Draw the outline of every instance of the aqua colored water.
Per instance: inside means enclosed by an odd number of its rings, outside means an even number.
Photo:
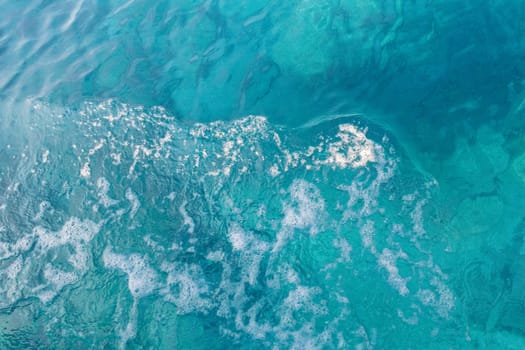
[[[228,1],[0,1],[0,349],[525,349],[525,6],[522,1],[400,1],[360,0]]]

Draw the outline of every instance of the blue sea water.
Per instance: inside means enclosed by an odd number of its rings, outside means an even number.
[[[143,1],[0,1],[0,349],[525,349],[525,3],[512,0],[451,1],[313,0],[275,1],[177,0]]]

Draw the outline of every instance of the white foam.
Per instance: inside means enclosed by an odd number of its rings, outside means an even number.
[[[183,201],[179,208],[179,212],[181,215],[183,219],[183,225],[187,227],[187,232],[191,234],[193,234],[195,229],[195,223],[191,217],[188,214],[186,210],[187,201]]]
[[[223,144],[223,156],[228,156],[233,148],[234,144],[233,141],[229,140],[230,141],[225,141]]]
[[[291,203],[284,205],[284,217],[282,221],[283,226],[291,228],[305,229],[309,228],[311,234],[316,234],[319,230],[319,223],[323,222],[322,218],[325,214],[325,203],[318,188],[314,185],[302,179],[299,180],[295,179],[289,189],[291,199]]]
[[[92,155],[96,153],[99,150],[104,147],[105,143],[105,141],[104,139],[100,139],[95,145],[95,146],[88,151],[88,155]]]
[[[197,311],[200,312],[206,312],[212,305],[208,296],[209,291],[206,282],[203,278],[203,273],[200,267],[196,265],[186,265],[178,266],[171,264],[163,263],[160,269],[167,273],[166,286],[162,291],[166,301],[170,302],[176,305],[178,314],[186,314]]]
[[[15,243],[5,242],[0,242],[0,258],[1,260],[9,258],[20,254],[25,251],[29,250],[34,241],[34,237],[31,233],[31,235],[26,235],[17,240]]]
[[[337,136],[339,140],[332,143],[328,146],[329,157],[322,163],[326,164],[330,164],[344,169],[350,167],[354,168],[366,166],[368,162],[375,162],[377,159],[376,150],[377,148],[375,143],[366,137],[366,129],[362,131],[352,124],[340,124]]]
[[[249,284],[253,286],[257,284],[257,278],[259,275],[261,262],[265,254],[268,249],[268,245],[264,242],[257,240],[252,240],[249,254],[244,254],[243,259],[247,262],[243,267],[242,275],[244,280]]]
[[[286,270],[285,274],[287,282],[294,284],[299,284],[300,282],[299,274],[290,266],[287,266],[285,270]]]
[[[14,243],[0,245],[1,258],[17,257],[0,273],[0,280],[5,282],[0,288],[0,295],[4,296],[0,303],[3,307],[9,305],[21,297],[36,296],[45,304],[56,296],[65,286],[76,283],[88,270],[91,257],[89,243],[100,229],[100,225],[88,220],[83,221],[77,218],[70,218],[59,231],[50,231],[39,226],[35,227],[31,233],[25,235]],[[35,274],[41,274],[42,279],[35,280]]]
[[[112,164],[115,165],[119,165],[121,163],[122,159],[121,153],[111,153],[110,156],[113,159]]]
[[[229,227],[228,236],[234,250],[240,253],[242,264],[242,270],[241,274],[243,281],[252,285],[256,284],[261,262],[264,255],[269,250],[269,244],[259,239],[251,232],[247,232],[237,224],[233,224]]]
[[[278,166],[275,164],[270,167],[269,172],[272,177],[275,177],[279,175],[280,173]]]
[[[44,268],[44,277],[47,281],[49,283],[53,285],[55,290],[42,293],[38,294],[42,302],[45,303],[49,302],[56,294],[60,290],[67,285],[73,284],[77,281],[78,277],[75,272],[67,272],[56,268],[50,264],[46,264]]]
[[[374,235],[375,231],[374,226],[374,222],[371,220],[366,220],[365,224],[360,228],[360,233],[363,244],[364,247],[370,249],[372,253],[376,254],[376,250],[374,242]]]
[[[87,162],[85,162],[80,171],[80,175],[85,178],[89,178],[91,174],[90,164],[89,161]]]
[[[284,303],[286,306],[292,310],[298,310],[305,307],[309,303],[311,302],[312,295],[319,291],[313,288],[298,285],[295,290],[290,291],[287,297],[285,298]]]
[[[420,289],[416,294],[419,300],[425,305],[435,305],[436,303],[436,297],[434,292],[428,289]]]
[[[47,163],[49,160],[49,156],[50,152],[47,148],[42,154],[42,163]]]
[[[425,234],[426,230],[424,229],[423,220],[423,207],[425,206],[426,202],[425,200],[420,200],[422,201],[418,201],[415,207],[412,211],[410,215],[412,222],[413,226],[413,230],[416,235],[417,236],[421,236]]]
[[[20,295],[20,287],[18,281],[20,277],[19,277],[22,271],[22,265],[24,262],[22,257],[18,256],[11,264],[4,269],[3,273],[0,273],[0,280],[3,280],[3,275],[7,276],[4,286],[4,288],[0,287],[0,294],[5,293],[6,298],[5,303],[0,301],[0,305],[6,306],[11,302],[15,301]]]
[[[351,257],[352,247],[348,242],[346,239],[342,238],[338,239],[334,239],[334,247],[339,248],[341,253],[340,252],[340,257],[338,258],[338,262],[351,262]]]
[[[135,146],[133,153],[133,161],[128,171],[128,176],[132,176],[135,170],[137,163],[139,159],[139,155],[140,149],[138,146]]]
[[[402,196],[402,198],[405,207],[407,207],[415,202],[415,206],[410,208],[410,215],[412,223],[413,231],[416,237],[423,236],[426,232],[424,228],[423,217],[423,208],[427,203],[426,199],[418,199],[418,193],[416,192],[411,194]]]
[[[132,207],[131,206],[130,217],[132,218],[135,216],[140,206],[140,202],[138,199],[138,198],[134,192],[129,188],[128,188],[125,195],[127,200],[130,202]]]
[[[246,234],[239,225],[235,224],[234,224],[229,228],[228,232],[228,236],[234,250],[244,250],[247,244],[246,242],[247,238],[246,239]]]
[[[224,260],[225,258],[225,253],[221,251],[212,251],[214,252],[209,252],[206,257],[206,259],[215,262],[219,262]]]
[[[146,258],[137,254],[126,255],[118,254],[111,252],[111,248],[107,246],[103,253],[103,260],[105,268],[120,270],[128,275],[128,288],[130,292],[136,299],[150,294],[159,287],[157,273],[146,263]]]
[[[448,318],[449,312],[454,308],[455,304],[455,298],[451,290],[447,287],[443,281],[436,277],[433,277],[429,283],[437,289],[438,298],[436,308],[439,315],[443,317]]]
[[[397,259],[401,257],[406,259],[406,255],[402,253],[395,253],[386,247],[378,257],[378,261],[379,265],[386,269],[388,273],[388,280],[391,286],[397,290],[401,296],[405,296],[409,294],[409,289],[407,288],[407,284],[408,278],[402,278],[396,265]]]
[[[35,215],[33,218],[34,221],[38,221],[42,219],[46,211],[49,210],[52,212],[53,210],[50,202],[46,201],[42,201],[39,205],[39,211]]]
[[[103,207],[107,208],[114,205],[118,204],[118,201],[109,197],[108,193],[109,191],[110,185],[106,178],[102,177],[101,177],[97,179],[97,186],[98,190],[97,194],[99,198],[99,202]]]
[[[87,220],[82,221],[77,218],[72,218],[65,223],[60,231],[56,232],[49,231],[39,226],[35,227],[34,234],[38,239],[38,245],[43,250],[47,250],[51,248],[68,244],[72,244],[81,248],[88,242],[98,233],[100,226],[91,221]]]
[[[410,325],[417,325],[419,321],[419,319],[416,312],[413,313],[410,317],[406,317],[401,309],[397,309],[397,313],[399,318],[404,322]]]
[[[129,315],[128,323],[126,324],[125,328],[119,331],[120,339],[120,344],[119,348],[123,350],[126,349],[126,345],[128,341],[136,336],[136,330],[138,318],[138,301],[135,297]]]
[[[20,182],[16,181],[18,182],[11,183],[7,188],[7,192],[17,192],[20,186]]]

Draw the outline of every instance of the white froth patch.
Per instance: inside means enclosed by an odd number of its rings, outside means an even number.
[[[95,146],[88,151],[88,154],[91,155],[95,154],[97,151],[104,147],[105,143],[105,141],[104,139],[100,139],[95,145]]]
[[[425,305],[434,307],[439,315],[443,317],[447,318],[450,311],[454,308],[455,304],[455,299],[453,294],[451,290],[447,287],[443,281],[436,277],[433,277],[429,283],[437,289],[437,294],[427,289],[421,290],[418,291],[417,295],[421,302]]]
[[[413,210],[410,215],[412,220],[413,228],[413,230],[417,236],[421,236],[425,234],[426,230],[424,229],[423,218],[423,208],[426,204],[426,200],[421,200],[417,202],[416,206]]]
[[[35,238],[34,235],[28,235],[21,238],[17,241],[15,243],[5,242],[0,241],[0,260],[8,259],[9,258],[20,254],[30,249],[31,245],[32,245]]]
[[[317,289],[311,288],[299,285],[295,290],[290,291],[284,302],[285,305],[292,310],[299,310],[305,307],[309,303],[311,302],[312,295],[319,291]]]
[[[428,289],[421,289],[423,290],[418,290],[417,294],[416,294],[419,300],[425,305],[436,305],[436,296],[434,292]]]
[[[119,332],[120,337],[120,341],[119,348],[123,350],[126,349],[126,345],[129,339],[133,339],[136,335],[138,315],[138,310],[137,299],[135,298],[132,305],[129,315],[128,323],[126,324],[125,328],[121,329]]]
[[[56,268],[50,264],[46,264],[44,268],[44,278],[51,284],[55,286],[56,290],[60,290],[67,285],[75,283],[78,277],[75,272],[67,272]],[[45,303],[49,302],[55,295],[55,291],[48,291],[50,292],[45,292],[40,295],[40,299]]]
[[[419,321],[419,319],[417,313],[415,312],[409,317],[405,316],[402,310],[401,309],[397,309],[397,313],[399,318],[404,322],[410,325],[417,325]]]
[[[229,140],[231,141],[225,141],[223,144],[223,154],[224,156],[228,156],[229,155],[231,150],[232,150],[234,145],[233,141]]]
[[[412,223],[413,230],[416,236],[416,237],[424,235],[426,232],[424,228],[423,213],[423,209],[427,202],[425,199],[417,200],[418,196],[418,192],[407,195],[403,195],[402,199],[405,205],[405,207],[415,202],[415,207],[409,209],[411,210],[410,215]]]
[[[240,226],[235,224],[230,227],[228,231],[228,236],[231,244],[234,250],[244,250],[247,244],[246,242],[247,240],[246,234],[244,231]]]
[[[9,281],[0,287],[0,306],[7,306],[14,302],[21,297],[36,296],[45,304],[52,299],[67,285],[76,283],[88,270],[91,258],[89,243],[99,231],[100,225],[88,220],[83,221],[77,218],[70,218],[59,231],[51,231],[39,226],[35,227],[31,233],[26,235],[16,242],[11,244],[0,244],[0,258],[4,259],[9,257],[18,256],[0,272],[0,281]],[[35,275],[41,275],[41,279],[35,280]]]
[[[33,218],[34,221],[38,221],[42,219],[46,212],[49,211],[52,213],[54,211],[52,207],[50,202],[46,201],[42,201],[39,205],[39,211],[37,212]]]
[[[118,201],[111,198],[110,198],[108,194],[110,186],[109,182],[103,177],[101,177],[97,179],[97,186],[98,190],[97,194],[99,198],[99,203],[106,208],[117,204],[119,202]]]
[[[289,189],[291,197],[291,203],[284,205],[284,216],[282,223],[284,227],[303,229],[309,228],[311,234],[316,234],[319,230],[319,223],[323,222],[322,218],[325,214],[325,203],[318,188],[314,185],[304,180],[299,180],[295,179]]]
[[[300,283],[300,279],[299,275],[291,266],[287,266],[286,270],[285,268],[285,272],[286,280],[290,283],[294,284],[298,284]]]
[[[237,224],[234,224],[229,227],[228,233],[228,237],[234,251],[239,253],[242,269],[241,276],[243,281],[251,285],[255,285],[257,282],[257,278],[259,274],[260,265],[265,253],[269,250],[269,244],[259,239],[251,232],[247,232]]]
[[[187,229],[188,233],[193,234],[195,229],[195,224],[193,220],[188,214],[186,210],[187,201],[184,201],[179,208],[179,212],[181,215],[183,219],[183,225],[187,227]]]
[[[310,287],[298,285],[295,289],[291,290],[288,294],[280,308],[281,310],[279,328],[282,330],[294,328],[298,327],[296,313],[311,312],[317,315],[327,314],[326,307],[314,301],[315,296],[321,293],[321,289],[318,287]],[[302,340],[312,340],[311,334]],[[303,330],[305,326],[309,328],[307,325],[303,325]],[[308,334],[312,332],[307,331]]]
[[[361,237],[363,244],[364,247],[370,249],[372,253],[376,254],[376,249],[374,243],[374,235],[375,231],[374,226],[374,222],[371,220],[367,220],[365,224],[361,227],[360,232]]]
[[[214,252],[209,252],[206,257],[207,260],[215,262],[219,262],[225,259],[225,253],[221,251],[212,251]]]
[[[81,248],[82,253],[87,253],[84,248],[84,245],[90,241],[99,230],[100,226],[88,220],[82,221],[77,218],[72,218],[66,222],[60,231],[56,232],[49,231],[41,227],[37,227],[34,229],[34,233],[38,239],[39,247],[44,250],[48,250],[50,248],[70,244],[79,248]],[[83,266],[74,266],[80,268]]]
[[[112,164],[115,165],[119,165],[121,162],[121,154],[119,153],[111,153],[110,156],[113,159]]]
[[[49,160],[49,156],[50,152],[47,148],[42,154],[42,163],[47,163]]]
[[[328,150],[329,156],[324,163],[332,165],[343,169],[350,167],[354,168],[366,166],[368,162],[374,162],[377,160],[376,151],[376,144],[365,136],[367,130],[361,131],[355,126],[351,124],[340,124],[337,136],[340,140],[329,144]]]
[[[178,314],[187,314],[193,312],[206,312],[212,305],[208,297],[209,292],[207,284],[203,277],[203,270],[197,265],[187,265],[177,266],[163,263],[160,269],[168,274],[166,281],[166,287],[162,290],[165,300],[176,305]]]
[[[219,170],[212,170],[214,171],[209,171],[206,175],[214,177],[216,177],[221,174],[223,173]]]
[[[346,239],[342,238],[338,239],[335,239],[333,245],[334,243],[334,247],[339,248],[341,252],[340,256],[337,260],[339,261],[337,262],[351,262],[351,257],[352,247],[348,242]]]
[[[161,157],[161,153],[164,149],[165,148],[165,144],[171,142],[172,140],[171,133],[168,131],[166,131],[165,136],[159,139],[158,140],[158,144],[155,145],[155,151],[154,156],[155,158],[159,158]],[[165,155],[167,157],[168,153],[169,155],[169,150]]]
[[[127,200],[131,203],[131,207],[130,216],[132,219],[136,214],[140,206],[140,202],[138,199],[138,198],[134,192],[129,188],[128,188],[125,195]]]
[[[89,162],[85,162],[83,166],[80,171],[80,175],[85,178],[89,178],[91,174],[91,171]]]
[[[5,283],[3,287],[4,288],[0,287],[0,295],[4,295],[5,302],[0,302],[0,306],[7,306],[10,302],[14,302],[20,295],[20,291],[19,284],[17,280],[22,271],[23,258],[19,255],[11,264],[0,273],[0,280],[4,280],[4,275],[8,283]]]
[[[17,192],[20,186],[20,182],[15,182],[11,184],[7,187],[7,192]]]
[[[272,177],[275,177],[279,175],[280,173],[278,166],[275,164],[270,167],[269,172]]]
[[[146,262],[146,258],[137,254],[126,255],[118,254],[111,252],[111,248],[107,247],[103,253],[103,258],[104,266],[109,269],[118,269],[128,275],[128,288],[130,292],[135,298],[139,298],[151,294],[154,290],[158,288],[158,277],[156,273]]]
[[[378,261],[380,266],[386,269],[388,273],[388,281],[390,285],[398,291],[400,295],[405,296],[409,294],[409,290],[407,287],[408,278],[402,278],[396,265],[397,258],[406,258],[405,254],[401,252],[395,253],[386,247],[378,257]]]
[[[139,156],[140,154],[140,148],[139,146],[135,146],[133,153],[133,161],[128,171],[128,176],[132,176],[135,170],[136,165],[140,158]]]

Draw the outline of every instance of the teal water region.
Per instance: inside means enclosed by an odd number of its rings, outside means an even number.
[[[525,349],[525,6],[519,1],[390,1],[371,0],[221,1],[33,1],[0,3],[0,347],[8,349],[467,349]]]

